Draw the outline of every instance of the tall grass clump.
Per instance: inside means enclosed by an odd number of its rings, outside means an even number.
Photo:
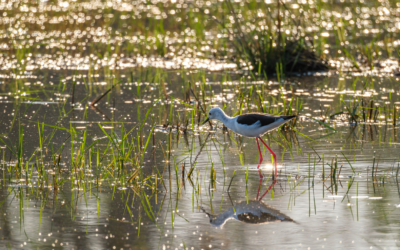
[[[239,67],[244,69],[248,69],[265,75],[323,71],[328,70],[327,62],[314,52],[312,44],[307,41],[305,34],[298,30],[298,25],[296,20],[291,19],[284,22],[281,17],[281,13],[284,5],[278,0],[276,9],[274,8],[275,13],[271,13],[273,9],[262,3],[256,5],[261,8],[257,16],[246,17],[246,13],[241,12],[240,7],[235,8],[231,1],[225,0],[224,5],[229,16],[228,21],[222,21],[215,17],[214,19],[222,26],[222,32],[228,32],[229,40],[235,51],[234,56]]]

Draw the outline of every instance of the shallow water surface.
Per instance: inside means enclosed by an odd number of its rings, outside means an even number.
[[[4,31],[0,43],[0,249],[196,249],[398,249],[400,208],[398,121],[399,91],[398,29],[399,3],[387,1],[285,1],[278,11],[275,1],[232,1],[232,7],[239,11],[236,19],[225,1],[17,1],[0,2],[0,25]],[[251,34],[251,41],[261,41],[252,33],[260,30],[276,32],[280,24],[288,43],[299,37],[328,62],[332,70],[324,72],[304,72],[288,76],[278,72],[271,76],[259,71],[249,71],[232,43],[237,37],[235,28],[239,20],[246,36]],[[211,107],[220,107],[229,115],[256,112],[298,116],[286,126],[266,134],[263,138],[277,154],[278,172],[275,179],[269,152],[264,149],[264,163],[257,165],[259,156],[255,139],[235,135],[219,123],[201,125]],[[279,12],[282,18],[279,24],[273,19]],[[265,177],[259,179],[258,166]]]
[[[255,139],[238,136],[224,130],[220,123],[210,129],[208,125],[197,127],[199,112],[192,108],[196,103],[193,93],[189,102],[178,98],[186,93],[176,82],[167,89],[174,98],[172,108],[170,99],[158,98],[158,93],[163,91],[162,86],[154,83],[139,84],[128,80],[118,88],[114,88],[96,107],[90,108],[90,103],[108,88],[100,88],[91,94],[85,85],[76,85],[74,98],[79,101],[71,105],[71,85],[51,86],[29,93],[30,99],[21,99],[15,94],[4,94],[0,104],[4,111],[2,140],[6,146],[2,146],[1,229],[2,246],[10,248],[47,249],[182,249],[201,249],[286,248],[290,249],[327,248],[397,248],[400,199],[397,175],[399,168],[398,158],[397,125],[393,127],[392,114],[384,109],[377,109],[376,119],[363,121],[363,109],[357,109],[357,122],[353,121],[348,113],[338,114],[339,109],[359,107],[357,95],[363,97],[364,106],[369,105],[368,99],[375,95],[373,107],[389,107],[397,102],[397,91],[391,91],[395,83],[385,78],[370,78],[378,87],[366,91],[358,90],[362,85],[353,86],[352,80],[338,77],[294,79],[281,86],[275,82],[249,81],[245,84],[235,80],[226,83],[219,75],[208,75],[216,80],[202,86],[205,103],[220,106],[227,105],[226,112],[232,115],[241,104],[237,91],[249,91],[249,86],[260,89],[267,84],[270,99],[264,105],[273,113],[282,108],[281,94],[289,101],[292,95],[302,100],[302,108],[294,128],[275,131],[263,137],[278,156],[278,176],[274,185],[271,160],[268,151],[264,149],[264,162],[260,167],[265,178],[260,182],[257,170],[258,154]],[[23,147],[21,159],[9,150],[18,150],[21,139]],[[141,169],[141,177],[130,178],[137,169]],[[255,110],[255,105],[245,104],[244,109]],[[123,138],[128,138],[126,148],[121,148]],[[142,145],[143,153],[131,145]],[[125,157],[120,151],[130,151],[129,157]],[[22,170],[18,168],[18,160],[22,161]],[[325,122],[319,123],[309,117]],[[137,162],[135,156],[143,159]]]

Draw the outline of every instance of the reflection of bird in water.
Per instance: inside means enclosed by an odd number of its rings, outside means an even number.
[[[260,160],[259,161],[259,165],[260,165],[263,159],[259,143],[259,139],[261,141],[274,157],[275,169],[275,178],[277,174],[277,166],[276,155],[261,138],[262,135],[279,127],[297,116],[294,115],[290,116],[270,115],[262,113],[251,113],[247,114],[239,115],[235,117],[230,117],[226,115],[222,109],[218,108],[214,108],[209,111],[207,120],[203,124],[210,120],[215,119],[220,121],[228,128],[234,132],[241,135],[248,137],[255,137],[257,142]],[[260,178],[262,178],[261,172],[259,171]]]
[[[277,210],[269,206],[261,201],[256,200],[252,200],[247,203],[247,201],[243,201],[230,208],[223,213],[217,215],[213,215],[206,213],[208,215],[211,224],[217,227],[222,228],[227,221],[231,219],[235,219],[244,223],[251,224],[266,224],[272,222],[284,222],[282,221],[290,222],[294,222],[294,220]]]
[[[285,221],[290,222],[295,222],[294,220],[282,213],[278,210],[273,208],[261,201],[269,191],[273,188],[276,183],[276,178],[273,182],[267,189],[261,197],[259,196],[262,184],[262,179],[260,179],[257,194],[256,200],[242,201],[234,205],[231,198],[229,194],[230,187],[232,183],[234,177],[233,176],[231,182],[229,185],[227,192],[229,198],[232,206],[224,212],[218,215],[213,215],[206,212],[202,207],[201,209],[208,215],[211,224],[217,227],[222,228],[227,221],[231,219],[235,219],[244,223],[251,224],[266,224],[272,222],[281,222]]]

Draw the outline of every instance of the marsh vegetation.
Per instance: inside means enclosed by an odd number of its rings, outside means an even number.
[[[165,249],[254,248],[286,244],[285,249],[317,247],[390,248],[398,247],[399,190],[398,109],[399,105],[398,2],[310,1],[174,1],[36,1],[0,2],[0,25],[3,31],[0,41],[0,180],[0,246],[5,248],[52,249]],[[278,179],[272,179],[272,162],[266,150],[261,168],[265,178],[260,180],[257,173],[258,151],[254,140],[235,135],[220,124],[200,126],[210,107],[222,107],[228,115],[256,112],[299,116],[295,120],[263,137],[278,156]]]

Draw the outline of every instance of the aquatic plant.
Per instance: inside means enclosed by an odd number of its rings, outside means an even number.
[[[215,18],[222,28],[222,32],[227,31],[229,35],[229,42],[235,49],[235,53],[236,61],[239,67],[251,70],[260,74],[270,75],[273,74],[281,75],[295,72],[299,73],[314,71],[324,71],[329,69],[327,62],[313,50],[313,46],[306,40],[304,35],[297,35],[287,36],[282,31],[281,11],[283,3],[279,0],[277,1],[276,16],[264,14],[252,19],[246,18],[240,13],[240,8],[235,8],[231,1],[226,0],[224,3],[229,13],[232,17],[228,24]],[[261,2],[262,9],[269,12],[270,8],[265,6],[265,2]],[[256,22],[259,25],[254,25],[252,21]]]

